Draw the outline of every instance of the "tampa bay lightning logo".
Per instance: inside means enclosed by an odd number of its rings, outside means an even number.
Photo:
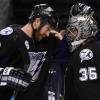
[[[85,60],[89,60],[93,58],[93,52],[89,49],[83,49],[80,53],[79,55],[81,59],[81,63],[82,62]]]
[[[42,67],[46,59],[46,57],[47,51],[42,51],[44,52],[29,52],[30,64],[28,70],[26,71],[32,75],[32,79],[31,82],[35,82],[36,81],[38,77]]]
[[[0,33],[2,35],[9,35],[13,33],[13,29],[11,27],[7,27],[7,28],[1,30]]]

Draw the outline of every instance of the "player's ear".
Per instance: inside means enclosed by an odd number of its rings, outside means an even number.
[[[34,29],[38,29],[40,25],[41,21],[40,22],[40,18],[36,18],[33,23],[33,25]]]

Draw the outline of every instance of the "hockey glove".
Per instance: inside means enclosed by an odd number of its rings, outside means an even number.
[[[2,67],[0,70],[0,86],[6,86],[11,87],[15,89],[18,89],[22,91],[26,90],[29,85],[30,82],[32,77],[31,76],[31,75],[25,72],[18,69],[16,69],[12,67],[7,67],[3,69]]]

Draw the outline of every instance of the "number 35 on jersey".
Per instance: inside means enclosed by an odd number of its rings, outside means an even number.
[[[80,68],[79,73],[80,75],[79,80],[82,81],[94,80],[98,79],[97,70],[96,72],[96,67],[89,67],[87,68]]]

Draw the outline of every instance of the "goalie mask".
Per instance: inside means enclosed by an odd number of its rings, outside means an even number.
[[[88,15],[92,14],[93,16],[94,12],[93,10],[90,6],[83,4],[85,3],[80,3],[73,5],[70,10],[70,14],[71,16],[82,15]]]
[[[97,24],[95,20],[92,15],[93,15],[93,11],[87,14],[84,12],[84,13],[82,16],[80,13],[74,16],[71,16],[68,21],[67,29],[68,33],[68,36],[72,43],[74,41],[78,41],[82,39],[86,39],[90,37],[95,37],[95,36],[98,31]]]

